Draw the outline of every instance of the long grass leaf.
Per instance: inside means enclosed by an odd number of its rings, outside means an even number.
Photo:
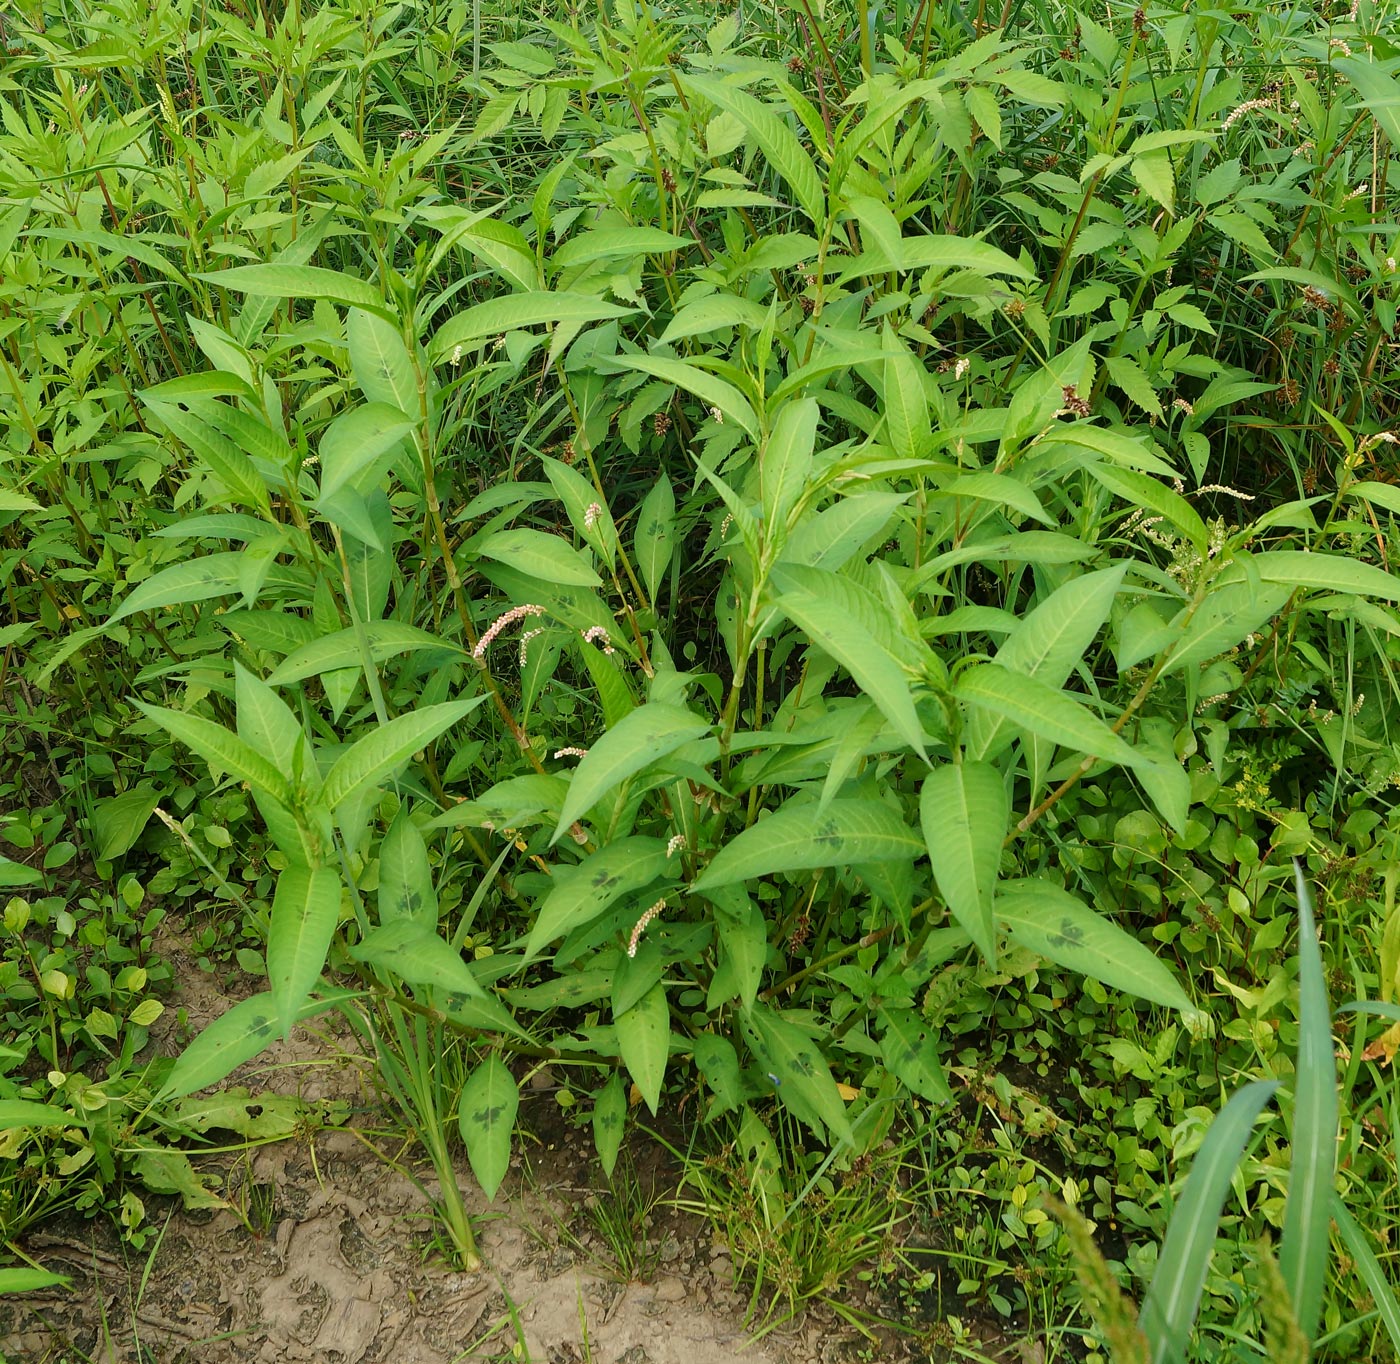
[[[1238,1091],[1212,1123],[1197,1154],[1180,1201],[1172,1217],[1154,1276],[1141,1310],[1140,1323],[1150,1342],[1150,1364],[1173,1364],[1184,1359],[1214,1247],[1224,1198],[1257,1116],[1279,1086],[1273,1081],[1254,1081]]]
[[[1295,860],[1295,874],[1299,903],[1299,951],[1300,1026],[1294,1097],[1291,1172],[1278,1262],[1302,1332],[1311,1339],[1321,1310],[1329,1247],[1329,1205],[1335,1167],[1338,1112],[1336,1065],[1322,963],[1315,930],[1312,897],[1301,868]]]

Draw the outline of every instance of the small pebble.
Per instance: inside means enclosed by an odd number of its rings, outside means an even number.
[[[654,1290],[655,1300],[659,1302],[679,1302],[684,1300],[686,1296],[686,1288],[684,1284],[678,1277],[668,1276],[657,1281]]]

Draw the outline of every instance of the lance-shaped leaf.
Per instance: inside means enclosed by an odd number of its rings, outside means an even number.
[[[162,1101],[177,1099],[219,1083],[240,1065],[256,1056],[278,1036],[277,1015],[272,993],[262,992],[234,1005],[206,1027],[184,1050],[176,1061],[157,1097]],[[296,1013],[296,1021],[303,1021],[339,1004],[359,998],[362,992],[351,990],[324,991],[317,999],[304,1001]]]
[[[615,1071],[595,1099],[592,1117],[592,1127],[596,1151],[605,1177],[611,1179],[626,1128],[627,1102],[622,1076]]]
[[[1331,1211],[1342,1240],[1385,1325],[1394,1350],[1400,1351],[1400,1300],[1390,1279],[1378,1259],[1369,1238],[1348,1211],[1341,1195],[1333,1191],[1331,1198]]]
[[[1338,1106],[1336,1062],[1323,966],[1314,923],[1312,895],[1296,858],[1294,864],[1299,906],[1299,1037],[1295,1071],[1291,1160],[1279,1264],[1300,1330],[1312,1340],[1320,1315],[1329,1254],[1331,1199],[1336,1161]]]
[[[1015,674],[995,663],[968,668],[959,678],[955,691],[961,700],[1010,720],[1028,733],[1037,735],[1078,752],[1130,766],[1154,761],[1134,750],[1086,707],[1062,691],[1029,677]]]
[[[1191,618],[1163,669],[1162,675],[1217,658],[1236,646],[1250,634],[1258,631],[1284,607],[1293,589],[1285,584],[1262,582],[1250,575],[1252,580],[1215,585]],[[1181,627],[1168,624],[1163,634]],[[1128,665],[1128,658],[1120,658],[1120,667]]]
[[[27,1267],[0,1268],[0,1295],[36,1292],[51,1287],[59,1287],[68,1288],[72,1281],[68,1278],[55,1272]]]
[[[871,862],[915,859],[925,852],[924,840],[889,806],[874,799],[837,799],[820,808],[815,801],[792,802],[739,834],[719,852],[691,889],[702,894],[722,887],[776,873]]]
[[[136,701],[135,705],[144,714],[218,769],[271,795],[283,804],[292,804],[290,789],[281,771],[248,743],[221,725],[198,716]]]
[[[985,763],[966,762],[942,766],[925,777],[920,800],[921,823],[935,880],[954,918],[966,930],[989,964],[995,961],[993,898],[1010,811],[1004,779],[997,769]]]
[[[552,889],[539,905],[526,949],[526,961],[534,957],[551,941],[593,920],[622,896],[642,890],[671,871],[666,854],[666,845],[660,839],[635,836],[616,840],[597,851],[576,866],[556,871]]]
[[[744,90],[709,76],[689,75],[683,78],[683,84],[738,120],[758,145],[767,161],[789,185],[799,206],[816,227],[822,228],[826,214],[826,203],[821,180],[811,159],[786,122],[769,107]]]
[[[321,299],[378,313],[391,313],[390,309],[377,288],[357,277],[321,267],[268,263],[232,267],[221,271],[195,275],[202,281],[249,295],[276,298]]]
[[[1037,679],[1046,686],[1060,689],[1107,620],[1128,565],[1119,564],[1075,577],[1057,589],[1017,622],[996,654],[996,663],[1010,671]],[[1010,743],[1008,719],[987,709],[977,709],[970,718],[968,750],[973,757],[991,759]]]
[[[763,446],[759,462],[762,503],[768,523],[776,527],[785,527],[789,513],[802,494],[810,474],[820,413],[819,406],[815,398],[802,398],[791,401],[782,407]]]
[[[419,402],[413,358],[399,327],[381,315],[353,307],[347,314],[346,325],[347,344],[353,374],[369,405],[386,405],[403,413],[417,412]]]
[[[214,597],[241,593],[244,552],[226,551],[207,555],[171,566],[143,581],[127,595],[109,619],[109,625],[136,612],[148,611],[206,600]]]
[[[652,702],[632,710],[609,728],[590,748],[574,772],[551,842],[557,841],[571,825],[617,785],[657,760],[710,732],[710,723],[683,707]]]
[[[602,581],[583,554],[559,536],[527,528],[518,527],[495,532],[474,543],[471,548],[478,555],[504,563],[523,573],[547,583],[588,587],[600,586]]]
[[[268,677],[269,685],[280,686],[339,669],[360,668],[363,662],[357,628],[351,627],[315,639],[293,650]],[[428,650],[441,650],[459,655],[467,652],[458,645],[429,632],[397,620],[370,620],[363,625],[372,661],[377,664],[406,653]]]
[[[384,967],[411,985],[424,985],[478,999],[486,997],[486,991],[460,955],[429,926],[410,918],[397,918],[369,931],[360,943],[349,949],[353,959]]]
[[[915,1010],[883,1006],[878,1012],[885,1025],[881,1041],[881,1054],[887,1069],[909,1089],[930,1102],[946,1104],[954,1101],[938,1053],[937,1043],[930,1026]]]
[[[820,574],[807,573],[803,588],[793,587],[776,598],[773,604],[809,636],[814,644],[846,668],[866,696],[879,708],[895,730],[920,756],[927,759],[922,728],[914,704],[910,682],[900,664],[883,648],[862,624],[832,600],[808,590]]]
[[[756,440],[758,436],[758,421],[752,406],[739,389],[696,366],[671,357],[636,355],[618,355],[611,358],[610,364],[641,371],[692,393],[708,406],[718,409],[725,421],[732,422]]]
[[[662,575],[670,565],[676,540],[675,499],[671,483],[663,470],[658,480],[641,504],[635,524],[634,555],[648,595],[654,604]]]
[[[385,924],[398,920],[409,920],[435,931],[439,917],[439,905],[426,843],[410,813],[409,806],[406,801],[400,807],[380,846],[377,898],[380,923]]]
[[[656,1115],[670,1047],[670,1015],[664,986],[658,982],[639,1002],[616,1017],[615,1026],[618,1046],[627,1069],[652,1114]]]
[[[1251,561],[1263,580],[1292,586],[1400,601],[1400,578],[1355,559],[1303,551],[1268,551],[1253,555]]]
[[[1149,1341],[1149,1364],[1167,1364],[1187,1358],[1187,1348],[1216,1240],[1223,1203],[1257,1116],[1279,1086],[1273,1081],[1255,1081],[1238,1091],[1212,1123],[1196,1155],[1180,1201],[1176,1205],[1138,1322]]]
[[[272,999],[283,1038],[288,1036],[301,1008],[317,984],[337,926],[341,904],[341,885],[338,873],[329,867],[305,867],[293,865],[281,871],[274,896],[268,934],[267,963]]]
[[[1191,1001],[1164,962],[1140,941],[1060,887],[1048,881],[1025,879],[1003,883],[995,898],[995,913],[1017,944],[1063,966],[1142,999],[1187,1012],[1193,1012]]]
[[[473,1172],[488,1200],[492,1201],[508,1170],[512,1135],[519,1104],[518,1085],[510,1070],[496,1054],[492,1053],[474,1069],[463,1088],[458,1110],[459,1128]]]
[[[845,1106],[825,1059],[810,1035],[795,1023],[761,1003],[757,1002],[750,1008],[741,1012],[740,1022],[750,1047],[776,1083],[779,1100],[820,1137],[847,1143],[853,1140]]]
[[[482,703],[483,696],[465,700],[431,705],[395,718],[379,726],[356,742],[339,758],[326,776],[321,799],[332,809],[366,786],[379,782],[420,749],[440,736]]]
[[[236,714],[239,737],[276,766],[288,781],[294,783],[298,777],[316,777],[311,744],[292,711],[270,686],[239,665],[235,665]]]
[[[67,1126],[74,1122],[74,1114],[67,1109],[28,1100],[9,1099],[0,1101],[0,1131],[22,1128],[40,1129]]]
[[[449,319],[434,336],[428,348],[435,362],[444,360],[457,345],[469,345],[486,337],[551,323],[576,325],[623,316],[634,310],[608,303],[599,298],[579,293],[539,291],[501,296],[469,308]]]
[[[1205,524],[1199,514],[1183,496],[1151,476],[1111,464],[1090,461],[1083,466],[1096,480],[1134,507],[1149,510],[1164,518],[1179,530],[1199,553],[1205,553],[1209,538]]]

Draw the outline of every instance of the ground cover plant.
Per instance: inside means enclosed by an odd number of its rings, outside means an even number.
[[[452,1161],[461,1147],[488,1194],[506,1177],[521,1084],[547,1064],[611,1174],[629,1126],[660,1117],[701,1128],[685,1198],[726,1227],[764,1325],[865,1273],[909,1328],[931,1300],[928,1344],[962,1347],[947,1318],[982,1312],[1070,1357],[1105,1357],[1124,1315],[1091,1321],[1073,1267],[1095,1264],[1081,1223],[1052,1216],[1046,1194],[1086,1216],[1144,1315],[1154,1358],[1280,1358],[1279,1335],[1325,1359],[1393,1351],[1394,1033],[1375,1023],[1397,993],[1394,513],[1395,65],[1389,10],[878,6],[542,8],[531,15],[431,4],[181,4],[16,5],[3,15],[0,284],[6,816],[3,1089],[6,1246],[55,1206],[108,1207],[139,1237],[146,1189],[211,1199],[190,1158],[213,1123],[196,1097],[305,1018],[339,1010],[437,1173],[444,1254],[477,1261]],[[1192,1157],[1231,1183],[1198,1323],[1161,1309],[1157,1252]],[[169,980],[154,934],[173,912],[212,969],[252,978],[248,998],[159,1061],[146,1046]],[[1320,1059],[1313,987],[1355,1001],[1340,1075]],[[1323,977],[1308,984],[1292,859],[1317,889]],[[1304,1039],[1311,1095],[1340,1094],[1336,1171],[1304,1114]],[[1249,1080],[1277,1083],[1275,1116],[1243,1119],[1228,1094]],[[1277,1293],[1245,1274],[1265,1233],[1281,1234]],[[1324,1275],[1329,1215],[1344,1253]],[[251,1139],[235,1102],[219,1124]]]

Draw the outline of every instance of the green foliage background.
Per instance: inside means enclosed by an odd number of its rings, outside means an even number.
[[[1396,53],[1384,4],[1322,12],[1168,4],[1095,13],[1010,1],[1002,14],[949,6],[542,9],[538,14],[375,0],[277,9],[179,4],[17,4],[0,19],[0,583],[4,584],[5,1002],[15,1041],[0,1053],[0,1151],[18,1159],[2,1218],[6,1244],[56,1206],[111,1206],[140,1237],[145,1188],[217,1200],[187,1158],[212,1123],[197,1097],[302,1019],[335,1007],[351,1019],[441,1174],[448,1253],[476,1256],[451,1161],[460,1142],[489,1195],[505,1177],[522,1078],[543,1062],[563,1068],[609,1173],[638,1109],[701,1116],[744,1195],[695,1166],[694,1190],[780,1304],[831,1293],[836,1272],[794,1228],[847,1217],[870,1273],[918,1296],[950,1279],[915,1267],[855,1181],[893,1142],[921,1194],[900,1201],[906,1240],[934,1208],[958,1301],[1096,1350],[1048,1192],[1090,1217],[1136,1296],[1211,1116],[1246,1079],[1277,1080],[1280,1104],[1245,1145],[1206,1282],[1198,1357],[1259,1359],[1295,1309],[1320,1358],[1381,1358],[1388,1345],[1372,1301],[1397,1205],[1387,1036],[1364,1011],[1346,1022],[1336,1188],[1363,1228],[1321,1287],[1285,1305],[1248,1287],[1259,1236],[1283,1228],[1282,1282],[1298,1287],[1285,1210],[1298,1131],[1294,857],[1316,885],[1326,989],[1389,1006],[1397,990],[1394,489]],[[168,978],[154,936],[172,909],[207,960],[265,978],[265,987],[163,1062],[145,1050]]]

